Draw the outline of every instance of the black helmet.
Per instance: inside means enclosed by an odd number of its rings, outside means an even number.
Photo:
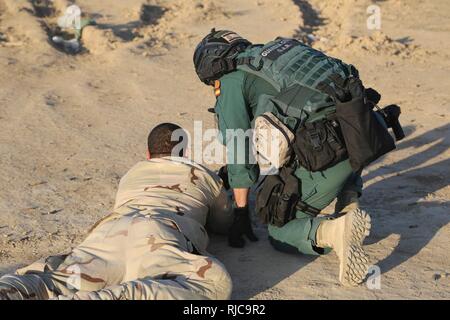
[[[211,33],[206,36],[199,44],[195,50],[194,57],[194,63],[196,71],[201,81],[208,85],[212,84],[216,80],[217,80],[225,74],[236,70],[236,64],[235,59],[238,54],[246,49],[251,43],[234,32],[225,30],[218,31],[212,29]]]

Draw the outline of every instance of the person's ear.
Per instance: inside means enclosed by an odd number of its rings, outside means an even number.
[[[147,148],[146,156],[148,161],[149,160],[151,159],[151,155],[149,150]]]

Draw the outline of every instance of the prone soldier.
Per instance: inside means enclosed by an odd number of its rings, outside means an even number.
[[[0,278],[0,299],[42,299],[137,300],[170,299],[229,299],[232,289],[232,282],[224,266],[207,252],[208,236],[205,227],[214,232],[226,232],[230,226],[232,217],[229,200],[221,179],[216,174],[184,157],[187,134],[178,126],[167,122],[155,127],[148,136],[148,161],[139,162],[121,179],[113,211],[94,225],[85,240],[68,254],[52,256]],[[174,157],[171,150],[181,150]],[[179,138],[172,142],[174,136]]]

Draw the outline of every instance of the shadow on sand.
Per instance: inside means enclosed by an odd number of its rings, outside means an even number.
[[[416,149],[428,144],[431,145],[426,150],[413,154],[386,167],[379,168],[365,176],[363,180],[369,180],[379,175],[401,172],[375,183],[364,189],[364,194],[362,198],[362,205],[371,213],[373,222],[372,231],[373,235],[368,238],[368,243],[375,243],[393,234],[399,235],[399,242],[391,254],[377,263],[383,273],[387,272],[413,257],[427,245],[440,229],[450,222],[450,201],[443,202],[432,200],[435,192],[449,185],[450,179],[450,159],[444,159],[440,161],[426,166],[422,165],[435,158],[446,153],[450,146],[450,123],[442,126],[429,131],[414,138],[400,143],[398,150],[410,148]],[[431,196],[430,201],[425,200]]]
[[[287,278],[317,258],[317,256],[296,255],[284,253],[275,250],[269,243],[267,232],[261,228],[255,231],[259,238],[258,242],[246,242],[246,246],[242,249],[229,248],[225,236],[213,235],[212,241],[208,250],[221,261],[225,265],[233,280],[233,290],[232,299],[249,299],[262,292],[268,290],[270,291],[276,284]],[[273,269],[276,265],[276,270]]]
[[[415,153],[408,157],[394,163],[388,167],[382,167],[368,173],[364,178],[368,180],[378,176],[387,174],[386,169],[392,173],[407,171],[375,183],[364,190],[362,205],[371,213],[373,223],[372,234],[367,240],[367,244],[373,244],[393,234],[400,234],[400,242],[388,256],[377,264],[383,272],[387,272],[411,258],[424,248],[442,227],[450,222],[449,202],[425,201],[418,201],[428,195],[448,185],[450,178],[450,158],[421,168],[417,167],[442,154],[450,147],[450,125],[445,125],[403,142],[399,144],[398,150],[421,147],[427,144],[432,144],[425,152]],[[294,255],[282,253],[273,249],[267,239],[267,232],[260,227],[257,233],[260,239],[257,243],[247,242],[245,249],[235,249],[228,247],[224,237],[214,236],[209,250],[225,264],[233,279],[240,279],[234,282],[233,299],[248,299],[272,287],[315,260],[316,256]],[[405,132],[410,134],[414,131],[414,127],[407,127]],[[442,210],[426,210],[431,207],[438,207]],[[276,272],[272,269],[277,266]],[[402,192],[396,193],[401,188]]]
[[[133,41],[135,38],[143,36],[139,32],[139,28],[146,26],[152,25],[156,25],[162,17],[163,17],[167,10],[166,8],[160,6],[150,5],[143,5],[140,12],[140,19],[135,21],[131,21],[127,23],[121,24],[97,24],[97,28],[104,30],[111,30],[115,36],[126,42]]]
[[[293,0],[294,4],[297,5],[302,15],[303,24],[300,26],[294,34],[294,38],[301,40],[310,45],[314,40],[308,36],[312,34],[317,31],[319,27],[324,25],[325,21],[315,9],[311,5],[308,1],[304,0]]]

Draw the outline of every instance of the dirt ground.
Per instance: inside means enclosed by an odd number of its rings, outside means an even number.
[[[175,0],[76,0],[41,0],[42,6],[34,6],[30,0],[0,0],[0,274],[12,271],[41,257],[60,252],[80,242],[90,226],[111,209],[119,178],[135,163],[145,157],[145,143],[149,128],[162,121],[175,121],[191,131],[195,121],[203,121],[203,128],[214,128],[214,118],[206,109],[215,104],[212,90],[199,82],[193,69],[192,54],[196,44],[213,27],[234,30],[256,43],[266,42],[278,36],[295,36],[332,55],[357,66],[366,86],[377,88],[383,95],[382,104],[396,103],[403,107],[402,121],[407,137],[396,150],[367,168],[364,173],[365,189],[361,205],[372,215],[373,229],[366,242],[372,263],[381,269],[381,288],[371,289],[364,285],[356,288],[342,288],[338,281],[338,261],[334,253],[320,257],[292,256],[274,251],[270,246],[264,225],[257,225],[256,230],[261,240],[240,250],[228,248],[224,237],[213,236],[210,251],[225,263],[234,280],[234,299],[450,299],[450,150],[450,56],[450,1],[393,0],[377,1],[355,0],[251,0],[247,1]],[[72,57],[49,46],[47,32],[69,3],[74,3],[97,22],[97,27],[87,27],[83,35],[84,53]],[[370,15],[366,10],[373,3],[381,9],[381,30],[369,30],[366,22]]]

